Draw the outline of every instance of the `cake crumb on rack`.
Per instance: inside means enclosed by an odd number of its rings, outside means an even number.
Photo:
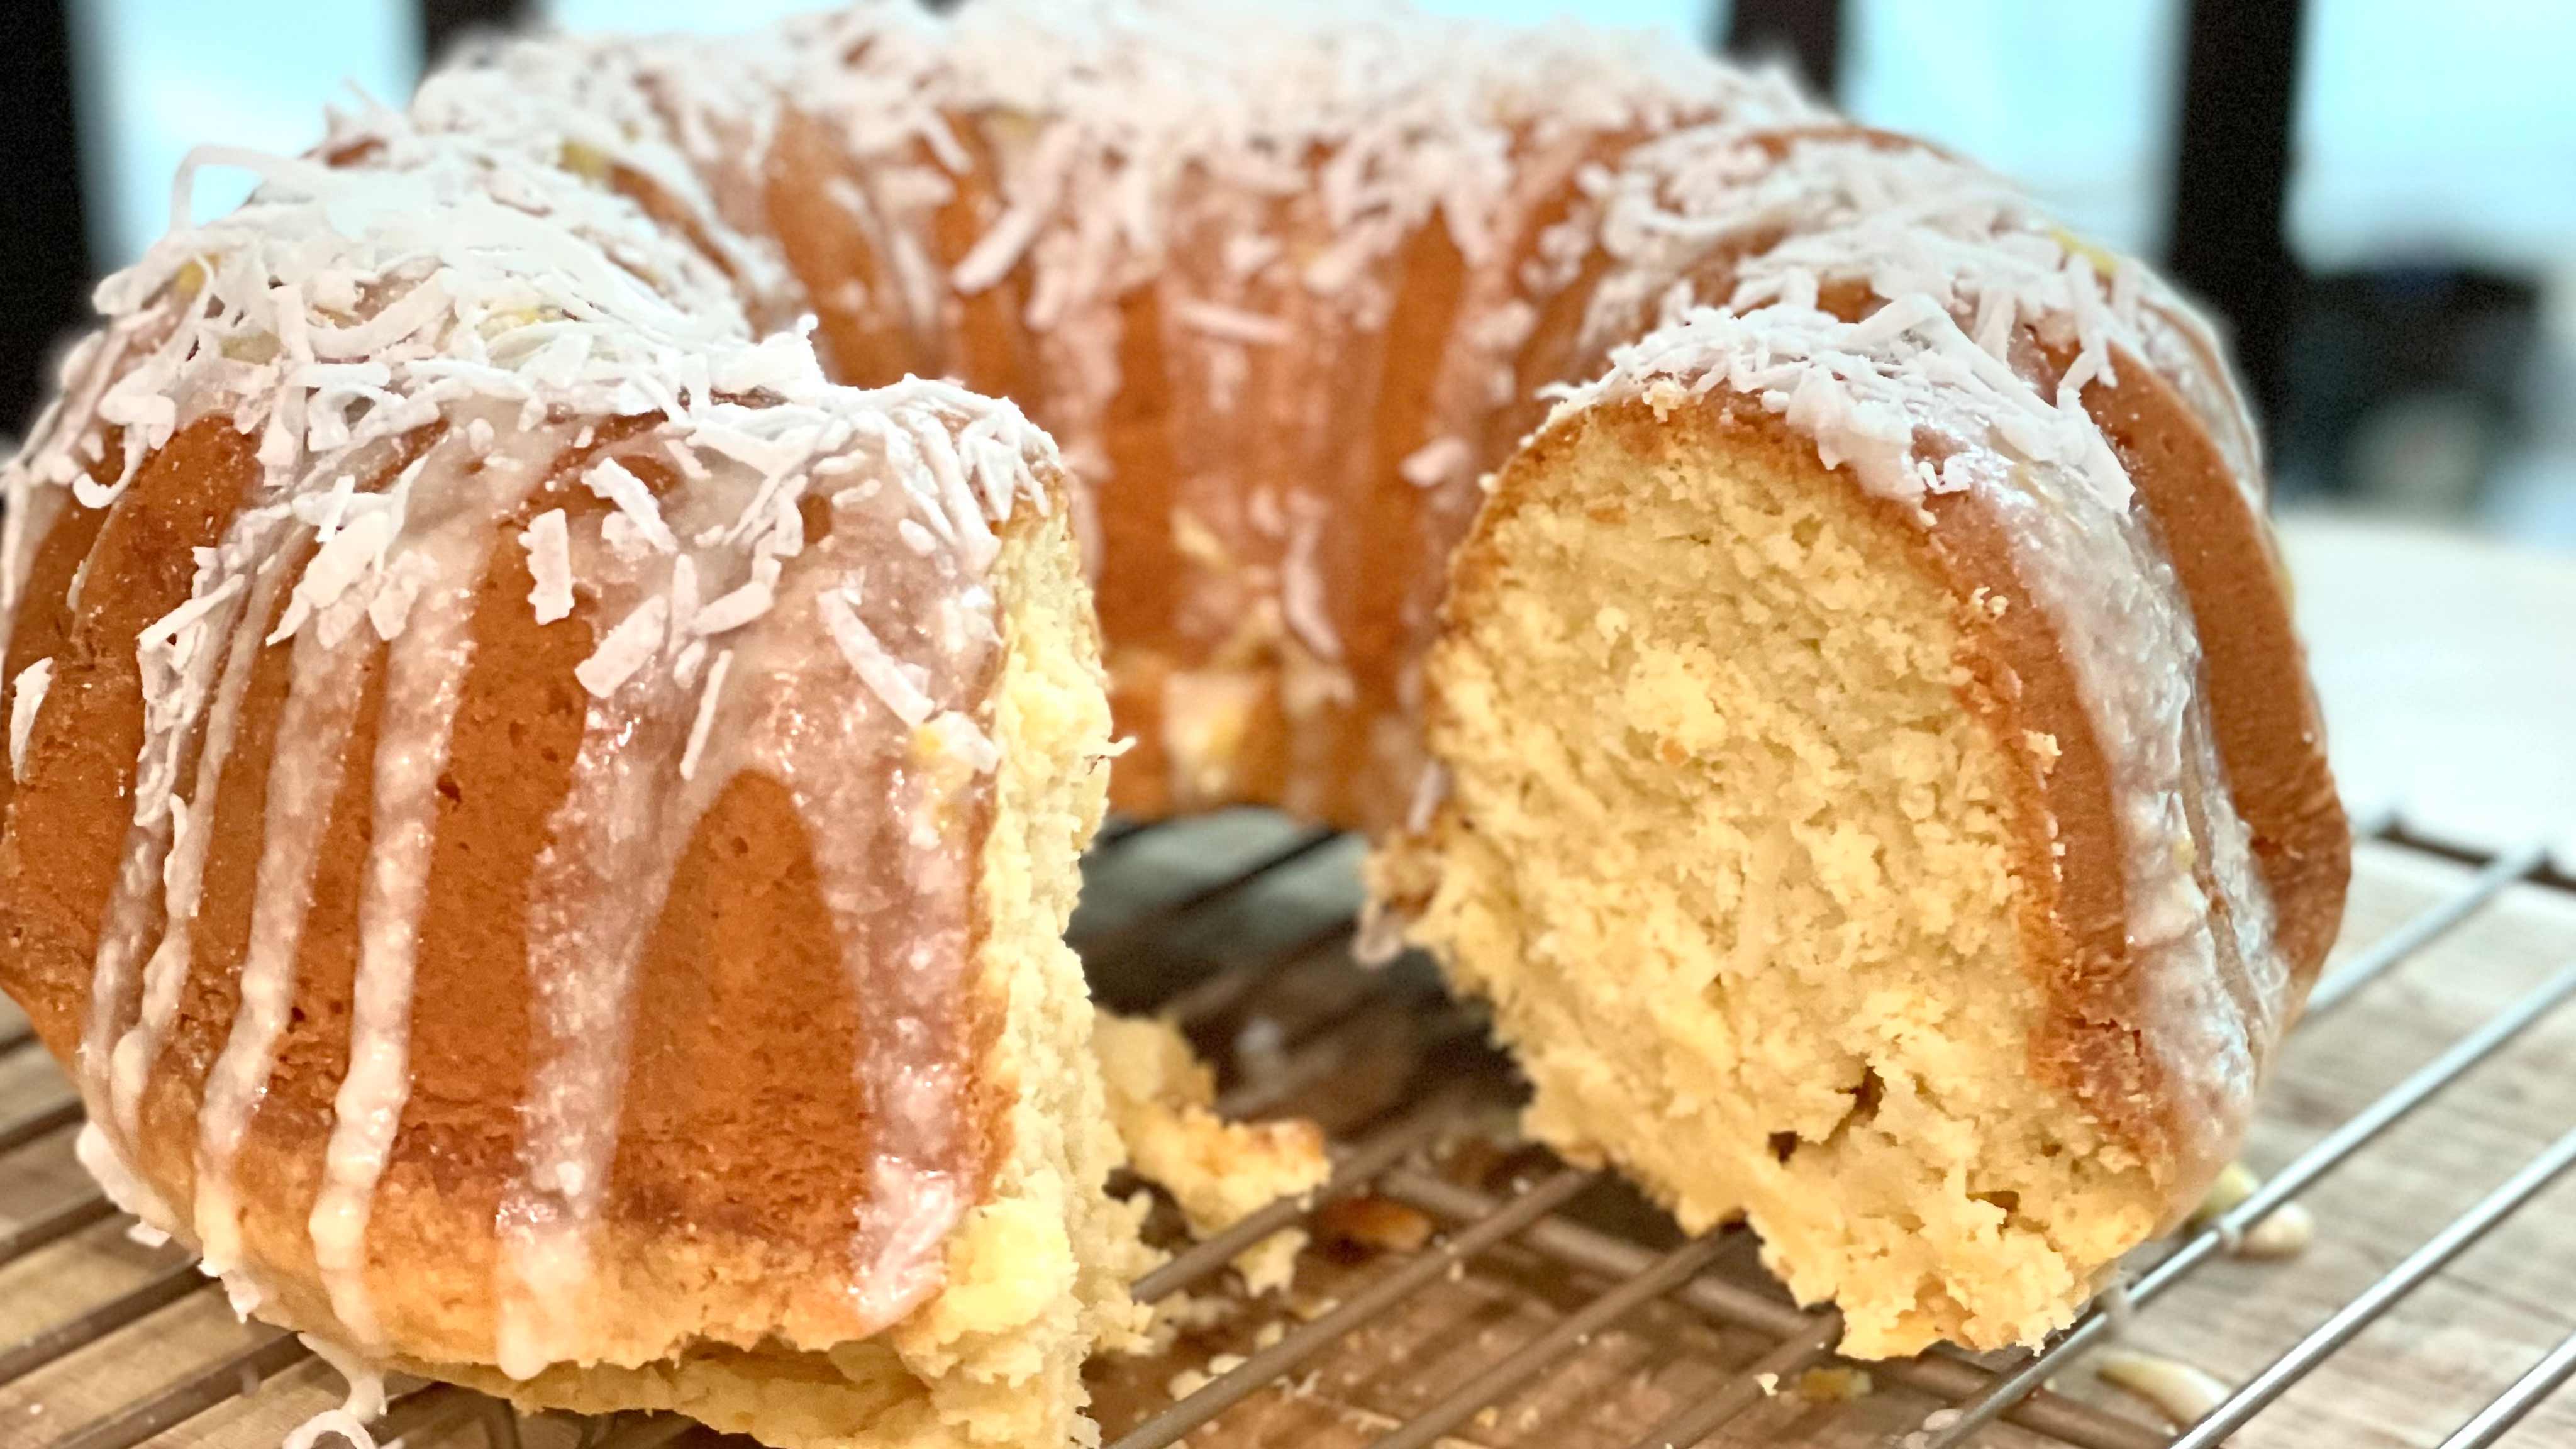
[[[1406,1203],[1366,1193],[1352,1195],[1327,1204],[1316,1216],[1316,1230],[1325,1240],[1392,1252],[1415,1252],[1427,1245],[1437,1229],[1431,1217]]]
[[[1874,1390],[1874,1381],[1867,1370],[1851,1366],[1824,1366],[1807,1369],[1794,1381],[1794,1392],[1806,1402],[1818,1404],[1847,1403],[1867,1396]]]
[[[1138,1176],[1163,1188],[1178,1205],[1193,1236],[1205,1239],[1280,1198],[1314,1190],[1331,1175],[1321,1129],[1304,1120],[1231,1123],[1216,1113],[1215,1075],[1170,1021],[1103,1014],[1095,1022],[1095,1050],[1102,1064],[1110,1114]],[[1233,1266],[1253,1294],[1289,1287],[1305,1232],[1285,1228],[1238,1255]]]
[[[1294,1298],[1289,1305],[1290,1311],[1302,1321],[1311,1322],[1332,1313],[1341,1306],[1341,1299],[1332,1296]]]

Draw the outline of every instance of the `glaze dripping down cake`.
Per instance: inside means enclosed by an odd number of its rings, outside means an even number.
[[[1088,1439],[1078,1364],[1143,1332],[1123,1285],[1149,1258],[1105,1180],[1121,1159],[1065,922],[1105,799],[1143,817],[1258,803],[1371,833],[1373,909],[1490,1007],[1535,1090],[1528,1127],[1567,1155],[1619,1166],[1694,1229],[1744,1216],[1798,1294],[1841,1306],[1853,1356],[2027,1341],[2068,1320],[2124,1251],[2183,1214],[2227,1157],[2338,920],[2349,850],[2267,527],[2255,436],[2208,327],[2147,271],[2058,230],[2002,182],[1930,146],[1841,122],[1771,76],[1573,26],[1533,34],[1358,8],[1248,16],[1195,0],[988,0],[945,20],[871,3],[729,42],[559,37],[487,45],[429,78],[408,107],[344,114],[305,158],[198,152],[261,181],[235,213],[181,226],[98,292],[103,317],[4,479],[9,774],[0,785],[0,979],[82,1084],[90,1165],[128,1207],[198,1250],[244,1308],[353,1353],[554,1407],[667,1407],[786,1446],[1023,1444]]]

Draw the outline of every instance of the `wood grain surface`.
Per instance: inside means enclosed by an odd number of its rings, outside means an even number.
[[[1105,998],[1130,1010],[1180,998],[1240,1110],[1312,1114],[1347,1140],[1441,1089],[1477,1093],[1482,1126],[1507,1131],[1510,1079],[1417,962],[1371,973],[1352,966],[1333,928],[1351,904],[1354,847],[1341,841],[1168,921],[1153,913],[1297,841],[1292,829],[1268,816],[1240,815],[1147,833],[1111,854],[1076,924]],[[2313,1247],[2289,1261],[2218,1260],[2133,1318],[2125,1342],[2236,1383],[2249,1377],[2576,1121],[2576,1008],[2567,1009],[2477,1069],[2307,1196],[2318,1223]],[[2558,1184],[2284,1397],[2233,1442],[2253,1446],[2432,1446],[2576,1325],[2576,1182]],[[1391,1311],[1195,1433],[1191,1444],[1339,1449],[1365,1445],[1582,1306],[1611,1282],[1567,1269],[1522,1240],[1434,1278]],[[2286,1051],[2245,1154],[2259,1172],[2279,1165],[2576,954],[2576,892],[2520,885],[2332,1015],[2300,1031]],[[1616,1449],[1745,1370],[1777,1340],[1722,1323],[1671,1294],[1621,1318],[1451,1432],[1444,1444]],[[35,1448],[225,1364],[270,1331],[237,1323],[218,1291],[201,1290],[0,1389],[0,1446]],[[1369,1242],[1311,1245],[1291,1293],[1250,1302],[1220,1286],[1198,1293],[1166,1353],[1096,1366],[1097,1409],[1113,1438],[1207,1369],[1354,1296],[1410,1258],[1383,1242],[1421,1224],[1387,1202],[1366,1213]],[[170,1272],[175,1253],[134,1243],[114,1220],[88,1227],[0,1269],[0,1350]],[[1942,1402],[1880,1365],[1854,1399],[1850,1375],[1815,1385],[1788,1379],[1709,1443],[1877,1447],[1898,1442]],[[340,1395],[337,1374],[308,1360],[150,1442],[264,1449]],[[2470,869],[2410,848],[2374,843],[2362,848],[2342,957],[2462,887]],[[63,1131],[0,1158],[0,1233],[38,1219],[89,1192]],[[1549,1160],[1471,1136],[1451,1141],[1418,1169],[1495,1193],[1556,1169]],[[1575,1198],[1560,1220],[1662,1252],[1678,1241],[1660,1216],[1611,1183]],[[0,1056],[0,1125],[63,1100],[69,1089],[38,1051]],[[2140,1444],[2156,1412],[2075,1368],[2059,1377],[2060,1393],[2125,1417]],[[452,1417],[406,1433],[415,1447],[484,1444],[470,1395],[422,1402]],[[2543,1406],[2507,1443],[2576,1446],[2576,1396]],[[1739,1233],[1706,1273],[1775,1296]],[[581,1426],[552,1418],[520,1426],[530,1449],[572,1449]],[[2023,1449],[2062,1441],[2008,1425],[1979,1442]]]

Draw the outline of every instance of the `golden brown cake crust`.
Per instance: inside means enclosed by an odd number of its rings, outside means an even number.
[[[29,585],[50,584],[49,592],[32,595],[12,639],[11,660],[53,658],[58,679],[47,695],[48,714],[77,720],[79,728],[32,738],[7,800],[9,828],[0,840],[0,980],[58,1059],[71,1060],[80,1040],[98,938],[98,918],[125,850],[125,814],[113,804],[129,794],[142,741],[139,666],[130,642],[150,622],[186,600],[194,578],[190,549],[209,546],[236,509],[253,473],[244,443],[230,429],[205,425],[178,436],[137,471],[127,507],[114,512],[64,507],[37,558]],[[77,608],[70,593],[75,577],[81,582]]]
[[[750,1345],[776,1333],[830,1343],[836,1285],[852,1274],[847,1204],[865,1196],[869,1113],[849,1064],[865,1058],[835,936],[822,911],[803,827],[772,780],[737,779],[697,825],[642,963],[630,1081],[605,1214],[611,1240],[623,1239],[616,1355],[644,1362],[698,1336]],[[370,1228],[370,1281],[389,1335],[420,1358],[475,1359],[491,1352],[496,1213],[517,1161],[529,1075],[531,1007],[523,947],[534,863],[568,787],[586,703],[572,671],[596,644],[588,612],[545,626],[531,618],[527,555],[516,546],[493,549],[435,834],[411,1032],[413,1085]],[[112,511],[66,510],[42,549],[32,588],[70,575],[65,560],[94,534],[77,615],[67,627],[50,621],[60,595],[37,594],[18,641],[42,649],[60,634],[56,679],[0,838],[0,980],[61,1058],[76,1055],[101,918],[125,844],[118,800],[132,792],[144,702],[129,638],[188,597],[190,549],[209,546],[257,477],[240,432],[208,419],[154,454]],[[348,1049],[361,865],[366,860],[383,661],[369,662],[297,961],[297,1004],[237,1163],[250,1276],[273,1296],[263,1314],[318,1331],[333,1330],[307,1229]],[[262,650],[219,796],[190,977],[142,1106],[141,1168],[183,1222],[191,1213],[202,1083],[233,1024],[291,649]],[[1011,1140],[1009,1083],[972,1085],[976,1175],[959,1186],[978,1201]],[[508,539],[545,506],[598,514],[606,505],[565,489],[614,431],[563,457],[528,508],[491,526]],[[999,1028],[1000,1002],[982,987],[953,1052],[960,1063],[984,1062]]]
[[[2248,498],[2216,444],[2167,379],[2137,359],[2122,355],[2115,385],[2088,394],[2088,409],[2123,460],[2153,518],[2193,609],[2210,712],[2234,804],[2249,828],[2278,922],[2279,946],[2304,992],[2320,970],[2340,926],[2350,866],[2350,829],[2327,763],[2323,722],[2292,618],[2287,575],[2266,519]]]
[[[1842,123],[1767,80],[1584,40],[1528,43],[1461,30],[1461,56],[1358,22],[1316,33],[1311,94],[1218,86],[1148,43],[992,5],[939,32],[876,6],[729,49],[557,39],[431,81],[414,120],[374,118],[271,186],[288,197],[423,171],[458,217],[519,208],[529,187],[589,273],[532,246],[428,348],[450,372],[351,383],[403,347],[347,341],[445,295],[394,245],[367,278],[243,276],[170,252],[121,284],[116,346],[11,487],[54,508],[17,567],[8,680],[51,666],[0,821],[0,978],[67,1061],[145,1013],[139,973],[84,1022],[121,865],[169,847],[133,821],[149,720],[135,640],[202,587],[201,559],[262,487],[286,485],[314,515],[384,493],[433,450],[449,471],[468,419],[540,476],[489,515],[446,767],[437,774],[401,1041],[410,1053],[352,1288],[415,1362],[495,1358],[505,1238],[529,1225],[529,1106],[558,1058],[528,944],[567,908],[552,830],[600,750],[604,670],[641,592],[543,620],[535,525],[552,516],[593,562],[638,548],[635,518],[705,487],[680,432],[729,406],[890,416],[929,397],[940,426],[877,460],[945,500],[871,564],[973,550],[985,444],[1018,427],[904,375],[949,376],[1022,400],[1092,478],[1076,500],[1044,456],[1037,499],[1074,507],[1096,570],[1123,759],[1115,798],[1142,815],[1253,801],[1389,835],[1435,803],[1421,732],[1424,655],[1487,585],[1451,552],[1588,428],[1745,454],[1827,490],[1849,485],[1851,418],[1724,376],[1688,405],[1583,399],[1523,447],[1562,389],[1709,319],[1946,325],[2048,405],[2116,452],[2128,528],[2178,581],[2183,635],[2147,662],[2181,680],[2175,735],[2215,738],[2214,764],[2187,753],[2170,788],[2217,980],[2262,1052],[2315,973],[2337,920],[2349,852],[2261,504],[2248,424],[2206,336],[2150,278],[2047,230],[1935,147]],[[1016,1150],[1004,987],[969,970],[988,944],[982,878],[936,908],[952,991],[911,1031],[892,945],[852,978],[853,896],[886,887],[919,822],[815,803],[755,769],[699,803],[634,962],[630,1080],[599,1175],[600,1358],[645,1363],[689,1344],[830,1346],[863,1321],[846,1299],[869,1279],[849,1217],[894,1137],[937,1138],[928,1197],[990,1207]],[[1905,501],[1875,483],[1856,500],[1954,600],[1961,700],[2016,765],[2021,930],[2049,1007],[2029,1042],[2034,1069],[2183,1193],[2210,1130],[2172,1070],[2155,973],[2141,965],[2125,742],[2024,549],[2028,525],[1953,487]],[[284,1321],[340,1322],[315,1222],[357,1031],[376,765],[399,710],[380,648],[358,666],[280,1032],[236,1159],[244,1271]],[[278,762],[317,755],[285,727],[302,638],[258,650],[210,819],[203,894],[179,933],[194,955],[145,1064],[134,1165],[182,1221],[197,1205],[207,1082],[238,1026]],[[428,422],[379,438],[338,505],[302,421],[308,403],[364,429],[529,337],[633,296],[652,294],[599,345],[651,344],[624,391],[439,393]],[[986,792],[909,755],[861,788],[938,795],[934,834],[963,860],[991,844]],[[1943,296],[1884,283],[1921,257],[1878,255],[1865,225],[1884,195],[1911,196]],[[972,590],[947,578],[905,616],[869,603],[884,574],[800,599],[817,621],[865,609],[926,634]],[[871,672],[864,621],[817,656],[847,699],[903,697],[906,674]],[[938,1111],[895,1113],[876,1056],[912,1050]],[[1140,120],[1124,100],[1165,84],[1235,127]],[[977,666],[946,679],[971,741],[1000,664],[959,644]],[[866,405],[830,390],[787,324],[804,311],[838,381],[891,389]],[[685,711],[632,721],[637,754],[680,759]],[[835,515],[810,495],[768,526],[823,550]],[[268,561],[301,579],[316,553],[304,514]],[[104,386],[139,376],[172,418],[122,397],[107,423]],[[718,467],[788,467],[727,433]],[[610,454],[653,505],[584,478]],[[2226,873],[2240,827],[2262,878],[2250,892]],[[161,356],[180,324],[239,330]],[[280,587],[265,607],[285,635],[302,604]],[[333,240],[307,215],[274,223],[295,241]],[[711,384],[709,354],[753,380]]]

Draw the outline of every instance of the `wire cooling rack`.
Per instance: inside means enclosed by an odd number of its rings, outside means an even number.
[[[2330,1177],[2383,1170],[2398,1128],[2535,1029],[2576,1017],[2576,962],[2538,973],[2453,1033],[2431,1008],[2385,1013],[2423,1028],[2328,1060],[2424,1047],[2414,1068],[2305,1140],[2241,1203],[2197,1231],[2142,1250],[2124,1287],[2039,1351],[1980,1356],[1946,1350],[1833,1376],[1836,1315],[1795,1305],[1762,1274],[1740,1229],[1686,1240],[1602,1173],[1510,1140],[1511,1080],[1471,1014],[1448,1001],[1418,960],[1371,972],[1350,961],[1353,841],[1265,817],[1159,826],[1113,823],[1096,848],[1075,938],[1108,1005],[1170,1013],[1224,1066],[1229,1113],[1308,1112],[1335,1131],[1336,1172],[1319,1192],[1271,1204],[1219,1237],[1184,1247],[1134,1286],[1148,1302],[1190,1296],[1192,1328],[1157,1362],[1095,1376],[1111,1449],[1204,1444],[1666,1446],[1721,1443],[2076,1446],[2080,1449],[2204,1449],[2266,1422],[2257,1418],[2533,1201],[2576,1242],[2576,1210],[2543,1194],[2576,1163],[2576,1092],[2518,1092],[2512,1143],[2562,1132],[2537,1152],[2471,1154],[2483,1191],[2463,1209],[2424,1220],[2295,1332],[2265,1360],[2202,1365],[2232,1376],[2169,1428],[2075,1370],[2162,1299],[2191,1299],[2247,1232]],[[291,1390],[312,1410],[330,1402],[300,1340],[268,1328],[212,1322],[210,1283],[173,1253],[126,1243],[120,1215],[64,1163],[80,1111],[21,1030],[1,1031],[0,1212],[0,1273],[0,1307],[23,1336],[0,1347],[0,1444],[105,1449],[145,1444],[275,1443],[275,1426],[246,1407]],[[2300,1027],[2302,1039],[2356,1004],[2409,988],[2406,968],[2510,899],[2576,898],[2537,847],[2484,858],[2411,839],[2388,819],[2369,823],[2378,857],[2431,867],[2434,881],[2386,931],[2331,966]],[[2367,1442],[2472,1449],[2502,1441],[2576,1372],[2575,1281],[2532,1282],[2509,1346],[2490,1333],[2423,1359],[2476,1386],[2436,1427],[2380,1423]],[[452,1385],[401,1385],[375,1433],[414,1444],[650,1449],[705,1432],[674,1416],[530,1417]],[[1315,1233],[1297,1290],[1255,1302],[1232,1286],[1227,1266],[1243,1250],[1289,1227]],[[184,1339],[193,1358],[128,1399],[80,1387]],[[2294,1111],[2342,1098],[2293,1074],[2272,1089]],[[82,1274],[63,1267],[80,1253],[118,1258],[119,1274]],[[1393,1394],[1333,1393],[1373,1379],[1401,1384]],[[1594,1363],[1615,1340],[1631,1353],[1612,1373]],[[2196,1310],[2220,1328],[2232,1311],[2223,1300]],[[2339,1241],[2331,1219],[2317,1230],[2321,1254]],[[2576,924],[2554,949],[2576,956]]]

